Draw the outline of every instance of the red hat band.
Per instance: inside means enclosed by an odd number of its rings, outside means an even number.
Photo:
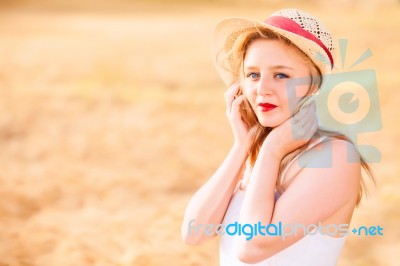
[[[331,52],[328,49],[322,42],[320,39],[319,39],[314,35],[308,31],[304,29],[298,24],[294,21],[288,18],[280,16],[272,16],[267,19],[264,22],[272,26],[288,31],[301,36],[316,43],[317,44],[325,51],[329,58],[331,64],[331,68],[333,68],[334,62]]]

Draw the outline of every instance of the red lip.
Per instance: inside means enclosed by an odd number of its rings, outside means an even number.
[[[262,106],[262,111],[265,112],[271,111],[272,110],[276,108],[277,106],[272,104],[266,103],[260,103],[258,104],[261,108]]]

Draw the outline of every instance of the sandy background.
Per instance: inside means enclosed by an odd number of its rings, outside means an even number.
[[[399,123],[400,80],[398,73],[400,62],[400,3],[396,1],[337,1],[334,6],[327,1],[299,2],[234,1],[174,2],[159,1],[154,3],[123,0],[113,1],[2,1],[0,8],[0,265],[59,265],[218,265],[217,239],[198,247],[185,246],[180,237],[180,227],[185,207],[192,194],[216,169],[232,145],[232,137],[225,115],[223,93],[225,89],[211,63],[209,40],[213,25],[225,16],[241,16],[261,19],[280,7],[295,6],[317,15],[330,27],[337,37],[350,39],[345,68],[370,47],[374,55],[353,70],[374,69],[377,74],[383,126],[382,131],[366,134],[360,139],[379,148],[382,153],[382,162],[373,166],[377,176],[377,188],[371,190],[370,196],[354,214],[353,225],[381,225],[384,229],[384,237],[363,237],[349,236],[339,265],[400,265],[400,208],[400,196]]]

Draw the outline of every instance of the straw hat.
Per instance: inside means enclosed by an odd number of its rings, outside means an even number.
[[[291,41],[309,57],[321,71],[322,75],[329,74],[334,64],[333,54],[334,52],[333,39],[327,28],[318,20],[314,17],[302,11],[295,9],[283,9],[274,13],[264,21],[260,22],[243,18],[228,18],[221,21],[217,24],[212,35],[212,53],[215,65],[219,74],[226,85],[231,85],[236,75],[230,71],[229,57],[226,57],[240,33],[250,28],[268,29],[285,37]]]

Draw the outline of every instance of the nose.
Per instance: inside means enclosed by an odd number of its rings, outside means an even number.
[[[260,95],[271,95],[273,92],[273,80],[269,78],[267,77],[269,76],[261,76],[257,85],[257,94]]]

